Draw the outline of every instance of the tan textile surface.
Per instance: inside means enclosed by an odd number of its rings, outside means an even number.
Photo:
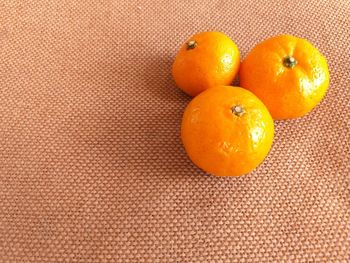
[[[350,2],[346,0],[276,1],[253,0],[217,1],[142,1],[110,0],[102,1],[2,0],[0,7],[0,262],[284,262],[350,262],[349,122],[350,56]],[[218,178],[209,176],[191,164],[182,148],[179,131],[182,113],[190,98],[176,88],[170,74],[171,64],[178,46],[191,34],[205,30],[220,30],[229,35],[239,46],[243,58],[257,42],[277,34],[288,33],[309,39],[328,58],[331,75],[330,89],[324,101],[309,116],[293,121],[276,122],[275,146],[266,160],[254,173],[238,178]]]

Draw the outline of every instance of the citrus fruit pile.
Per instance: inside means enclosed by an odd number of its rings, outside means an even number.
[[[181,136],[184,147],[189,157],[195,165],[207,172],[219,176],[237,176],[249,173],[261,164],[270,151],[273,142],[274,132],[274,120],[292,119],[306,115],[320,102],[325,95],[329,85],[329,73],[326,59],[311,43],[304,39],[289,35],[281,35],[267,39],[255,46],[241,63],[237,45],[227,36],[220,32],[202,32],[191,37],[183,44],[175,58],[172,69],[173,77],[178,87],[188,94],[194,97],[185,110],[182,121],[181,130]],[[230,86],[238,73],[241,87]]]

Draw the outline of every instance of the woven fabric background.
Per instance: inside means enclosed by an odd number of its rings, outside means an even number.
[[[207,0],[143,1],[112,0],[100,1],[2,0],[0,4],[0,262],[296,262],[350,262],[350,234],[349,139],[350,116],[349,112],[350,80],[350,4],[348,0],[273,1],[261,0],[211,1]],[[308,116],[292,121],[276,122],[275,142],[270,155],[258,169],[247,176],[236,178],[217,178],[206,174],[190,163],[182,147],[179,135],[182,113],[190,98],[176,88],[171,76],[171,65],[179,45],[191,34],[206,30],[219,30],[229,35],[239,46],[243,58],[256,43],[275,34],[288,33],[309,39],[328,58],[331,75],[331,85],[325,100]]]

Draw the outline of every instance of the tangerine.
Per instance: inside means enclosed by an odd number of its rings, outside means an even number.
[[[325,95],[329,85],[329,73],[326,58],[307,40],[289,35],[280,35],[266,40],[256,45],[243,61],[239,73],[241,86],[251,91],[262,100],[269,110],[274,119],[287,119],[300,117],[311,111],[322,99]]]
[[[274,134],[274,126],[272,117],[263,103],[252,93],[245,89],[239,87],[225,86],[218,86],[207,90],[195,97],[189,104],[185,110],[182,121],[181,130],[182,141],[185,149],[190,159],[200,168],[209,173],[220,176],[238,176],[248,173],[256,168],[266,157],[272,145]]]
[[[240,62],[239,51],[235,43],[226,35],[220,32],[213,31],[215,32],[205,32],[199,33],[191,37],[183,44],[175,58],[172,68],[172,75],[178,87],[191,96],[195,96],[208,88],[219,85],[230,85],[233,81],[238,72]]]

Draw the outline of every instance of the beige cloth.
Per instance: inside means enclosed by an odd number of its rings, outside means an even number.
[[[139,1],[113,0],[100,1],[4,0],[0,2],[0,262],[284,262],[350,262],[349,117],[350,58],[350,2],[346,0],[276,1],[252,0]],[[229,35],[239,46],[243,58],[257,42],[277,34],[288,33],[309,39],[328,58],[332,83],[325,99],[309,116],[293,121],[276,122],[276,135],[272,151],[266,160],[257,170],[246,176],[238,178],[218,178],[206,175],[188,160],[181,144],[179,130],[182,113],[190,98],[176,88],[171,76],[171,63],[180,44],[191,34],[207,30],[219,30]]]

